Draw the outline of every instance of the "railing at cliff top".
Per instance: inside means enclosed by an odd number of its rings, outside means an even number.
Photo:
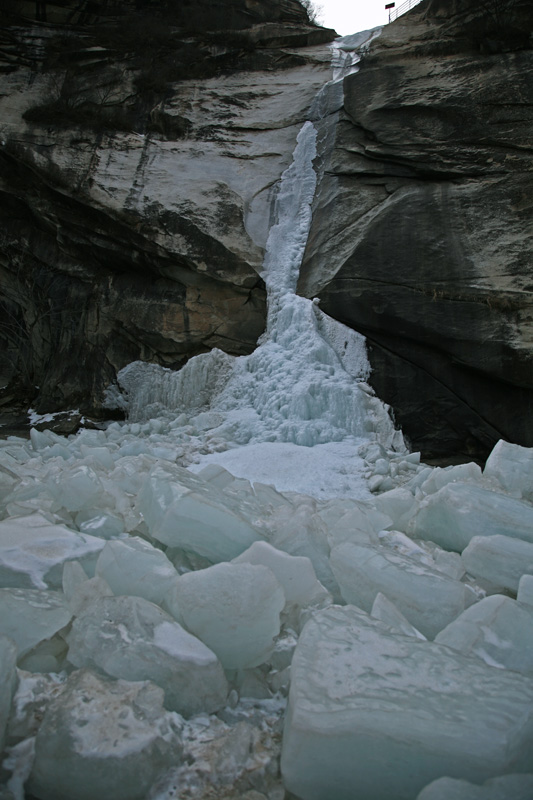
[[[389,8],[389,23],[393,21],[402,15],[410,10],[421,2],[421,0],[407,0],[399,6],[394,8]]]

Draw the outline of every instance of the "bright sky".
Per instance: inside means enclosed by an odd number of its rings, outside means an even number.
[[[315,7],[320,10],[318,21],[325,27],[333,28],[341,35],[347,35],[388,23],[388,13],[383,6],[390,0],[314,0]],[[404,0],[397,0],[396,5],[400,5]]]

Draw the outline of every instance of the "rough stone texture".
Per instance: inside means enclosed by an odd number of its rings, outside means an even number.
[[[90,412],[99,407],[104,389],[124,365],[137,358],[179,368],[191,355],[218,347],[235,355],[251,351],[265,324],[265,294],[260,272],[274,185],[290,161],[296,137],[315,92],[330,76],[328,42],[335,34],[310,24],[304,9],[296,0],[251,3],[238,0],[174,4],[170,21],[162,1],[90,4],[103,15],[80,16],[80,3],[47,3],[47,22],[34,20],[35,2],[8,3],[1,20],[0,49],[0,285],[2,376],[23,391],[39,411],[79,407]],[[134,8],[150,10],[137,23]],[[29,16],[9,15],[9,7]],[[126,15],[117,21],[117,9]]]
[[[393,406],[397,418],[414,446],[426,456],[464,453],[485,456],[499,438],[533,446],[532,408],[533,404],[533,277],[531,271],[531,219],[533,96],[532,5],[518,0],[497,26],[479,16],[482,4],[459,4],[449,0],[424,2],[386,28],[373,42],[359,72],[344,80],[344,106],[337,125],[335,145],[325,163],[325,175],[315,202],[314,218],[298,289],[304,296],[320,296],[322,310],[368,336],[373,373],[371,381],[379,396]]]

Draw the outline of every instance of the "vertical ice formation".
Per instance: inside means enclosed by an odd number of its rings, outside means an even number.
[[[281,442],[309,446],[363,437],[378,428],[389,446],[395,432],[385,407],[358,387],[358,383],[366,379],[370,371],[363,337],[325,316],[314,302],[296,295],[295,290],[312,217],[312,206],[317,180],[314,164],[317,154],[317,129],[309,120],[299,132],[292,162],[281,178],[274,208],[274,222],[269,232],[262,274],[268,291],[267,327],[255,352],[248,356],[233,358],[218,351],[194,358],[179,373],[136,362],[118,373],[120,384],[128,394],[130,419],[146,419],[165,412],[184,413],[190,418],[205,410],[218,413],[210,417],[211,434],[224,441],[241,445],[265,442]],[[324,88],[334,92],[340,81],[341,60],[349,71],[356,61],[355,46],[348,42],[345,48],[336,48],[334,79]],[[331,113],[325,94],[322,98],[325,114]],[[315,106],[310,113],[317,120],[321,112]]]

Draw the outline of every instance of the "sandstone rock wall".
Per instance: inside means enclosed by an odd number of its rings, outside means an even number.
[[[533,204],[533,53],[530,36],[533,15],[530,4],[516,2],[515,15],[495,33],[472,5],[440,1],[424,3],[386,28],[372,44],[359,72],[344,79],[344,106],[315,207],[313,224],[300,281],[301,294],[320,297],[323,310],[368,336],[374,386],[379,396],[393,406],[397,419],[415,447],[427,457],[462,453],[482,457],[499,437],[533,446]]]
[[[310,25],[305,10],[294,0],[271,3],[227,0],[226,17],[237,25],[237,30],[222,30],[216,13],[224,11],[222,1],[211,11],[214,29],[194,32],[160,3],[145,3],[150,12],[120,14],[122,4],[109,3],[102,18],[94,14],[85,22],[68,17],[69,3],[47,3],[47,22],[7,14],[0,50],[2,89],[0,99],[0,254],[2,383],[42,411],[76,407],[95,413],[115,372],[132,360],[143,359],[177,368],[191,356],[216,346],[236,355],[253,349],[265,323],[265,294],[260,272],[275,185],[289,161],[308,106],[330,73],[328,43],[335,33]],[[198,14],[208,6],[199,2]]]

